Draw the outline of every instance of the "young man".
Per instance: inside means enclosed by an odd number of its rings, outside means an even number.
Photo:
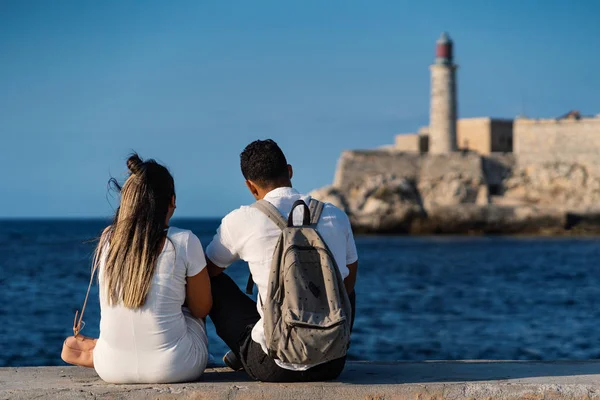
[[[213,306],[210,315],[218,334],[232,350],[223,359],[233,369],[244,369],[252,379],[275,382],[335,380],[344,369],[345,357],[315,365],[287,364],[268,356],[263,326],[261,300],[267,298],[268,281],[274,250],[281,233],[280,228],[258,209],[248,206],[243,206],[225,216],[213,240],[206,249],[208,268],[211,279]],[[271,140],[259,140],[248,145],[241,154],[241,169],[248,188],[256,200],[264,199],[276,207],[283,216],[287,218],[295,201],[301,199],[308,205],[311,197],[302,195],[292,188],[291,180],[293,172],[278,144]],[[316,229],[332,253],[340,272],[352,306],[352,324],[354,319],[355,298],[354,289],[358,265],[356,248],[348,217],[344,212],[330,204],[325,204]],[[231,264],[240,259],[248,262],[251,274],[259,292],[258,304],[244,294],[234,282],[223,271]],[[294,210],[294,224],[301,224],[304,210],[300,206]]]

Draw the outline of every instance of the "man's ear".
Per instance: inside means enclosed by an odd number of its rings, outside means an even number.
[[[176,208],[176,197],[174,194],[172,197],[170,206],[174,209]]]
[[[259,194],[258,191],[257,187],[254,183],[249,180],[246,180],[245,182],[247,187],[255,198],[258,199]]]
[[[293,176],[293,170],[292,166],[288,164],[287,167],[288,167],[289,175],[289,179],[291,180]]]

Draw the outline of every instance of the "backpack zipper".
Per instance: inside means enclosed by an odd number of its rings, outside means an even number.
[[[332,328],[342,324],[347,320],[345,316],[343,316],[340,320],[336,322],[326,326],[320,326],[308,323],[302,322],[286,322],[287,327],[299,327],[315,329],[324,330]]]
[[[326,330],[334,328],[346,322],[346,317],[342,317],[339,321],[325,327],[321,326],[316,326],[308,323],[296,322],[290,323],[286,323],[287,327],[287,332],[285,344],[285,348],[287,350],[290,339],[292,330],[296,327],[300,327],[321,330]]]

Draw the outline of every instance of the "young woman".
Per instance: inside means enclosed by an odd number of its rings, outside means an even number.
[[[203,373],[208,360],[207,339],[204,319],[208,314],[212,305],[210,283],[205,258],[200,241],[192,232],[168,226],[176,207],[174,181],[168,169],[152,160],[144,161],[135,153],[126,161],[130,174],[122,187],[112,180],[121,193],[121,200],[112,224],[105,230],[97,247],[95,260],[98,264],[101,314],[100,335],[93,353],[94,368],[103,380],[113,383],[169,383],[195,380]]]

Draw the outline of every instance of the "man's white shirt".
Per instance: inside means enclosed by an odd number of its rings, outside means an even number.
[[[267,294],[268,281],[273,255],[281,230],[259,210],[249,206],[243,206],[228,214],[222,221],[213,240],[206,249],[206,255],[214,264],[221,268],[226,268],[236,261],[243,260],[247,262],[259,292],[257,309],[261,317],[252,330],[252,339],[262,347],[263,351],[267,353],[262,316],[261,298],[266,298]],[[347,277],[349,273],[347,266],[357,261],[357,251],[348,217],[344,212],[331,204],[325,203],[321,217],[317,225],[317,229],[333,255],[343,278]],[[302,199],[309,205],[310,196],[302,195],[293,188],[285,187],[270,191],[263,199],[274,205],[286,219],[295,201]],[[306,370],[315,365],[299,365],[284,363],[279,360],[274,360],[280,367],[292,370]],[[302,206],[294,209],[294,224],[301,225],[304,211]]]

